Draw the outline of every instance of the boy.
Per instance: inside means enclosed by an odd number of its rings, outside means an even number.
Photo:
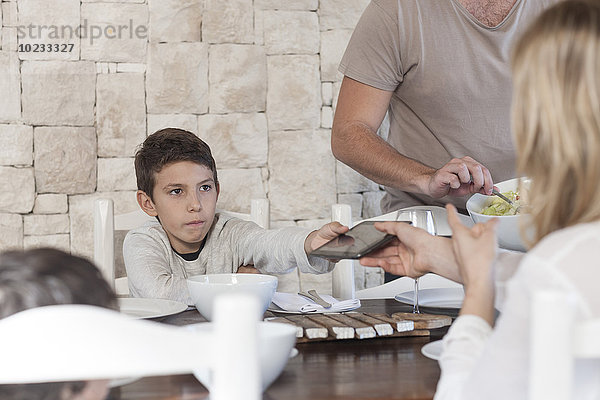
[[[286,273],[297,267],[303,272],[322,273],[331,270],[331,265],[327,260],[307,256],[311,251],[349,229],[336,222],[330,223],[313,232],[299,227],[291,227],[275,230],[264,230],[252,222],[244,221],[216,212],[216,203],[220,189],[217,177],[216,165],[208,145],[192,133],[180,129],[166,128],[149,135],[135,155],[135,167],[138,187],[137,200],[143,211],[157,219],[129,232],[124,240],[123,253],[131,294],[135,297],[162,298],[193,304],[189,296],[186,281],[187,277],[200,274],[245,272],[257,272],[247,265],[253,265],[260,273]]]
[[[0,255],[0,319],[31,308],[61,304],[82,304],[114,309],[117,310],[117,301],[113,292],[97,268],[87,260],[53,249],[46,248],[23,251],[9,251]],[[0,385],[0,400],[35,400],[39,399],[54,400],[100,400],[105,398],[108,391],[108,380],[93,380],[87,381]],[[43,341],[43,331],[40,336]]]

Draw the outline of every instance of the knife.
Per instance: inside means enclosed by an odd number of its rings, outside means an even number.
[[[311,300],[317,304],[318,304],[325,308],[331,308],[332,305],[319,296],[316,290],[309,290],[307,294],[307,292],[298,292],[298,295],[300,295]]]

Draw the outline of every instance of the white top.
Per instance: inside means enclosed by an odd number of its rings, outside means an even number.
[[[442,373],[434,400],[462,399],[511,400],[526,399],[528,394],[531,308],[532,292],[543,288],[574,294],[577,299],[578,318],[591,318],[600,315],[600,298],[597,294],[600,277],[598,254],[600,247],[600,222],[581,224],[558,231],[548,236],[524,256],[515,275],[508,282],[503,310],[494,330],[482,319],[472,314],[458,317],[444,338],[440,364]],[[600,364],[593,360],[578,360],[575,365],[574,392],[571,398],[581,400],[600,398]],[[555,323],[561,323],[559,315]]]
[[[289,227],[273,230],[266,230],[251,222],[245,221],[222,214],[216,214],[213,225],[206,238],[204,247],[196,260],[186,261],[173,250],[166,234],[158,221],[149,221],[141,227],[128,232],[123,245],[123,255],[128,278],[130,292],[133,297],[162,298],[183,302],[189,305],[193,304],[189,296],[186,279],[192,275],[223,273],[235,273],[240,266],[252,264],[262,273],[287,273],[297,267],[303,272],[316,273],[329,272],[334,265],[321,258],[307,256],[304,249],[304,242],[311,230],[299,227]]]

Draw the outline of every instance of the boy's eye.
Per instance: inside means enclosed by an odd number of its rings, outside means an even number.
[[[178,195],[182,193],[182,189],[178,188],[174,189],[169,192],[171,194]]]
[[[208,184],[200,186],[200,190],[203,191],[210,191],[212,188],[212,186]]]

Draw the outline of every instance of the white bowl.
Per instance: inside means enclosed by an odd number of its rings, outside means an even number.
[[[260,302],[262,310],[256,320],[261,320],[264,313],[269,305],[277,287],[278,279],[274,276],[259,274],[231,274],[215,274],[199,275],[193,276],[187,279],[187,283],[191,299],[199,312],[208,320],[212,320],[213,308],[215,298],[221,295],[237,293],[250,294],[256,296]]]
[[[483,209],[491,204],[495,196],[487,196],[476,193],[467,200],[466,207],[468,212],[475,223],[484,223],[493,218],[498,218],[499,222],[497,229],[497,233],[498,243],[500,247],[511,250],[523,251],[527,250],[525,243],[521,235],[520,224],[531,227],[530,218],[530,214],[521,214],[505,216],[493,216],[485,215],[481,213]],[[501,182],[495,184],[500,192],[513,191],[518,190],[519,180],[522,179],[524,188],[529,188],[530,179],[525,178],[517,178]],[[532,228],[526,229],[526,235],[532,235]]]
[[[296,327],[288,324],[269,322],[258,322],[258,341],[259,361],[263,391],[278,377],[292,355],[292,350],[296,341]],[[193,371],[194,375],[204,386],[210,390],[212,374],[208,368],[203,368]],[[210,333],[213,329],[213,323],[202,323],[187,326],[187,328],[200,332]]]

